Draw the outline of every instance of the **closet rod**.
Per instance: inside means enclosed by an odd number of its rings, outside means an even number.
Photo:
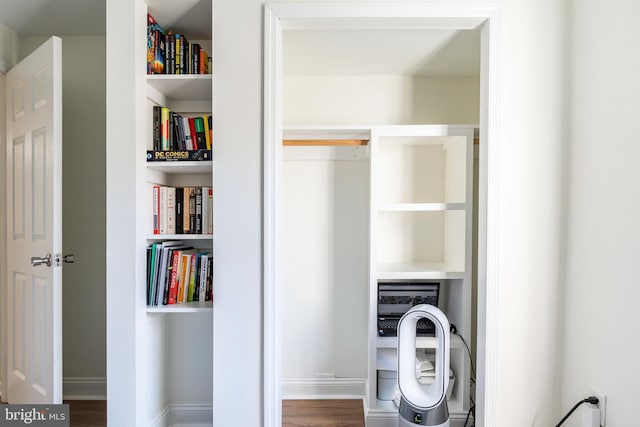
[[[368,140],[356,139],[307,139],[303,140],[295,139],[283,139],[283,146],[362,146],[368,144]]]

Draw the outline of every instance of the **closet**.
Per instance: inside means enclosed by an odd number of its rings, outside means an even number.
[[[391,337],[379,338],[376,324],[379,280],[436,280],[440,285],[439,305],[452,320],[470,346],[473,334],[472,237],[474,124],[479,122],[479,59],[479,33],[474,31],[394,30],[293,30],[284,32],[283,79],[283,136],[281,266],[282,375],[283,399],[336,397],[363,398],[369,425],[391,425],[396,412],[392,401],[378,399],[377,380],[379,370],[393,370],[395,345]],[[460,338],[452,339],[451,361],[456,380],[449,404],[454,422],[464,421],[472,401],[470,358]],[[456,62],[467,51],[467,63]]]

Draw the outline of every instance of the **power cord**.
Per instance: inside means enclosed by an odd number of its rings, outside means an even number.
[[[476,378],[476,373],[471,352],[470,349],[465,340],[457,331],[456,325],[450,322],[450,332],[460,338],[466,348],[469,357],[472,373],[471,380],[472,384],[475,384]],[[469,422],[471,416],[473,416],[472,421],[475,420],[475,404],[474,400],[470,396],[471,406],[468,411],[466,419],[463,427],[467,427],[467,423]],[[472,427],[476,424],[474,423],[470,426]]]
[[[596,405],[599,403],[599,399],[597,397],[591,396],[589,397],[584,399],[576,403],[573,407],[556,426],[557,427],[561,426],[567,418],[568,419],[571,415],[581,404],[586,403],[590,403]]]

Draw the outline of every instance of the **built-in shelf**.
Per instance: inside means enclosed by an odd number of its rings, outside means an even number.
[[[465,210],[466,204],[464,203],[395,203],[391,204],[385,204],[380,207],[379,211],[388,212],[395,211],[399,212],[412,211],[442,211]]]
[[[212,171],[212,161],[208,160],[201,161],[176,161],[154,162],[146,162],[147,169],[149,169],[168,174],[192,175],[197,174],[210,174]]]
[[[157,75],[147,75],[147,82],[149,87],[165,96],[174,100],[207,101],[211,101],[212,85],[212,74],[185,74],[181,75],[165,74],[159,74]],[[148,93],[148,96],[153,99],[157,98],[156,94]]]
[[[166,305],[152,306],[154,307],[147,306],[146,309],[147,313],[151,314],[156,313],[187,313],[210,312],[213,310],[213,301],[197,301],[199,302],[182,303]]]
[[[148,241],[154,241],[177,240],[211,240],[214,234],[150,234],[146,236]]]
[[[378,349],[397,349],[397,337],[378,337],[376,343]],[[437,341],[435,337],[419,336],[416,339],[416,348],[437,348]],[[457,348],[463,345],[462,341],[459,336],[451,334],[450,337],[450,348]]]
[[[379,279],[464,279],[465,275],[464,271],[456,269],[449,265],[442,263],[379,263],[377,266],[377,273],[376,277]]]

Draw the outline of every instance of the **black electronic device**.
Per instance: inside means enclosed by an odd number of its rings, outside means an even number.
[[[424,304],[438,305],[440,282],[431,280],[406,280],[400,281],[390,280],[378,281],[378,336],[397,336],[397,328],[400,318],[410,309],[415,305]],[[425,318],[418,320],[416,335],[421,336],[434,336],[435,332],[435,327],[433,323]]]

